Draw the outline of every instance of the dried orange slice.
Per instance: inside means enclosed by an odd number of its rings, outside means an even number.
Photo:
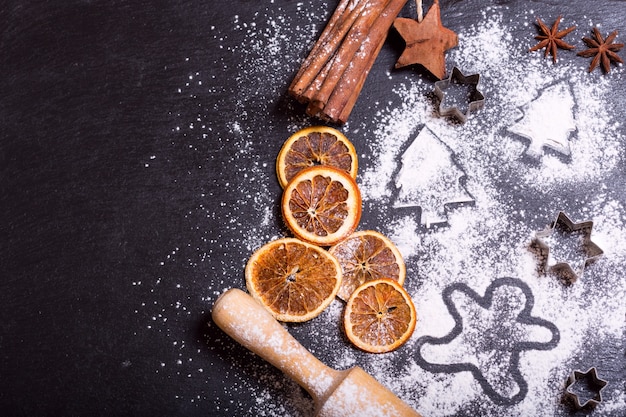
[[[289,137],[282,146],[276,161],[276,171],[280,184],[283,189],[293,177],[304,168],[319,165],[330,165],[345,171],[354,179],[356,179],[358,164],[356,151],[352,143],[339,131],[333,128],[325,126],[314,126],[300,130]]]
[[[339,288],[342,276],[341,267],[335,257],[322,248],[293,238],[283,238],[268,243],[257,250],[250,258],[245,269],[246,285],[252,296],[263,304],[277,320],[289,322],[300,322],[309,320],[317,316],[332,302]]]
[[[286,224],[295,236],[307,242],[322,246],[332,246],[345,238],[354,232],[360,220],[362,203],[359,189],[354,179],[344,171],[330,166],[315,166],[301,171],[289,182],[283,192],[281,208],[283,217]]]
[[[380,233],[372,230],[354,232],[352,235],[329,249],[329,252],[337,258],[342,267],[343,277],[341,286],[337,295],[343,300],[347,301],[356,288],[367,281],[383,278],[390,278],[403,285],[406,274],[406,267],[398,248],[386,237]]]
[[[347,337],[355,345],[365,351],[373,353],[380,353],[392,351],[406,342],[413,333],[417,320],[416,310],[410,296],[406,291],[397,281],[383,278],[378,280],[369,281],[358,287],[347,302],[344,314],[344,326]]]

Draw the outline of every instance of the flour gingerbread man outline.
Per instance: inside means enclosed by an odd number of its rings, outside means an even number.
[[[455,327],[444,337],[423,336],[416,341],[417,362],[422,368],[434,373],[454,373],[469,371],[480,385],[484,392],[494,403],[504,405],[516,404],[524,399],[528,391],[528,386],[519,368],[520,353],[527,350],[551,350],[559,343],[560,335],[558,328],[551,322],[531,315],[534,299],[532,292],[528,286],[521,280],[509,277],[497,279],[491,283],[482,297],[464,283],[456,283],[445,288],[442,295],[449,312],[455,320]],[[453,357],[445,364],[446,352],[467,352],[467,349],[440,349],[436,349],[440,345],[456,345],[474,350],[469,355]],[[464,315],[459,312],[459,307],[472,312]],[[429,361],[425,356],[432,356],[438,359]],[[463,306],[461,302],[463,298],[470,301]],[[496,367],[496,372],[488,372],[492,367]]]

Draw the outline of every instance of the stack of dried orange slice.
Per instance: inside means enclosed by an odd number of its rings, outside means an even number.
[[[349,340],[356,346],[368,352],[377,353],[388,352],[394,350],[406,342],[413,333],[417,319],[416,311],[410,296],[403,287],[406,274],[405,264],[397,247],[385,236],[375,231],[367,230],[354,233],[346,239],[330,248],[329,252],[337,258],[342,268],[343,279],[337,296],[347,302],[344,314],[344,329]]]
[[[380,233],[372,230],[357,232],[330,248],[329,252],[337,258],[342,267],[343,273],[343,280],[337,296],[346,302],[357,287],[368,281],[383,278],[389,278],[396,281],[401,285],[405,282],[406,270],[404,261],[397,247],[386,237]]]
[[[356,228],[360,220],[361,212],[361,194],[355,179],[357,174],[358,160],[354,146],[342,133],[335,129],[324,126],[315,126],[300,130],[287,139],[277,157],[276,166],[277,178],[284,189],[281,207],[284,221],[294,235],[303,240],[321,246],[332,246],[349,236]]]
[[[258,249],[249,260],[245,271],[246,285],[251,295],[269,310],[278,320],[294,322],[306,321],[318,316],[337,296],[347,302],[344,314],[344,326],[348,339],[358,347],[369,352],[387,352],[395,349],[407,341],[415,328],[417,317],[411,298],[402,286],[405,279],[406,269],[399,251],[389,239],[374,230],[355,232],[361,217],[361,195],[356,180],[358,162],[355,148],[341,132],[329,127],[317,126],[300,130],[286,140],[276,161],[277,176],[283,189],[281,208],[283,219],[295,237],[275,240]]]

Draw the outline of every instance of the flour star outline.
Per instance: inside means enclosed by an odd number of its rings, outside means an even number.
[[[440,80],[444,78],[446,70],[445,65],[445,51],[458,45],[458,37],[456,33],[442,25],[440,12],[439,1],[435,0],[421,23],[414,19],[400,17],[395,19],[393,25],[400,35],[405,41],[406,45],[404,51],[398,59],[395,68],[399,68],[414,64],[420,64],[436,77]]]
[[[534,299],[531,289],[521,280],[509,277],[495,279],[488,287],[483,298],[463,282],[452,284],[443,290],[442,296],[448,310],[455,322],[454,328],[444,337],[423,336],[416,341],[417,363],[427,371],[435,373],[447,373],[470,372],[488,397],[495,403],[501,405],[510,405],[518,403],[524,399],[528,392],[528,385],[519,369],[520,355],[525,350],[550,350],[558,345],[560,338],[559,330],[553,323],[531,314],[534,303]],[[459,347],[473,349],[469,359],[464,357],[450,363],[441,363],[440,359],[447,354],[438,346],[445,345],[456,346],[459,342],[469,341],[476,346],[471,346],[461,343]],[[459,310],[459,302],[454,300],[455,295],[460,295],[468,299],[473,306],[469,306],[480,313],[473,317],[470,313],[464,317]],[[427,360],[423,354],[423,350],[430,346],[434,347],[438,363]],[[509,382],[518,391],[512,395],[501,392],[500,382]],[[543,341],[538,340],[536,332],[549,333],[549,340]],[[447,349],[455,355],[459,355],[463,349]],[[489,317],[488,324],[481,320],[481,314]],[[480,364],[480,355],[488,360]],[[505,302],[504,309],[498,309],[499,304]],[[494,374],[498,376],[496,381],[488,376]],[[489,372],[491,367],[495,366],[496,372]],[[502,363],[492,363],[500,358]],[[507,303],[516,298],[517,302]]]

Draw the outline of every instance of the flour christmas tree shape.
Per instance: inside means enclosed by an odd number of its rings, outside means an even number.
[[[571,152],[569,136],[576,128],[573,112],[574,106],[574,99],[569,84],[561,82],[547,88],[534,99],[520,108],[524,116],[514,124],[506,130],[531,141],[525,153],[529,156],[538,159],[543,155],[543,148],[546,147],[566,156],[570,156]]]
[[[396,195],[393,201],[393,208],[420,207],[421,211],[420,223],[426,227],[447,222],[446,207],[451,204],[473,203],[474,199],[460,183],[460,179],[466,175],[455,161],[452,150],[444,143],[429,128],[424,127],[406,149],[401,158],[401,167],[395,178]]]

